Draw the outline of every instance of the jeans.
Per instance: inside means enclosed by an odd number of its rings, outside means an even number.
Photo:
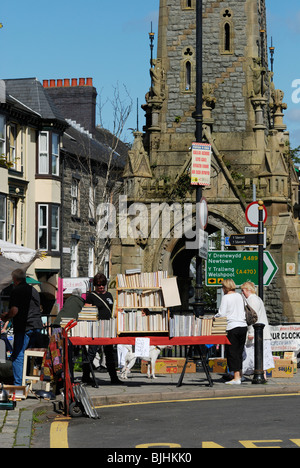
[[[6,352],[8,352],[12,353],[13,349],[11,345],[9,340],[8,339],[6,334],[4,332],[2,335],[1,333],[0,339],[4,341],[6,346]]]
[[[25,350],[29,348],[34,347],[36,340],[38,334],[40,334],[41,330],[34,329],[36,330],[30,330],[24,333],[16,333],[14,336],[14,344],[12,357],[12,361],[14,380],[14,386],[22,386],[23,368],[24,362],[24,358]]]

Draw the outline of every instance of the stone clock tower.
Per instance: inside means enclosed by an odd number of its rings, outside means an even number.
[[[211,185],[203,191],[209,207],[208,233],[212,234],[223,228],[227,236],[236,233],[243,233],[246,225],[245,209],[253,200],[253,193],[264,202],[268,212],[267,226],[267,246],[280,268],[276,279],[266,291],[266,303],[273,320],[280,320],[283,316],[292,321],[300,321],[300,280],[298,274],[298,254],[299,248],[297,207],[298,201],[298,179],[290,157],[289,136],[284,120],[283,112],[286,108],[283,91],[276,89],[276,79],[268,68],[268,43],[265,0],[203,0],[203,140],[211,144],[213,152]],[[135,140],[124,172],[126,197],[129,206],[137,202],[145,204],[149,212],[153,204],[195,203],[195,193],[189,182],[191,158],[191,145],[195,138],[196,69],[196,0],[160,0],[160,6],[157,54],[150,67],[150,88],[145,97],[144,109],[146,120],[143,132],[135,132]],[[189,277],[190,263],[196,252],[185,248],[185,239],[173,235],[176,228],[175,216],[172,209],[170,232],[157,238],[151,235],[151,226],[138,238],[114,239],[112,251],[113,275],[128,268],[138,267],[145,271],[164,269],[184,280]]]

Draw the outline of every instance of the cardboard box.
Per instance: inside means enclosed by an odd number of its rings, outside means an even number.
[[[297,357],[296,357],[294,352],[285,352],[284,355],[284,359],[288,359],[292,361],[293,362],[294,370],[294,374],[297,374]]]
[[[155,367],[155,374],[181,374],[185,363],[185,358],[165,358],[163,359],[157,359]],[[196,373],[196,363],[191,361],[187,363],[186,369],[186,373]],[[143,360],[142,359],[141,370],[141,374],[146,374],[147,370],[148,362]]]
[[[210,358],[208,363],[210,372],[215,373],[226,373],[227,371],[227,359],[219,358]]]
[[[288,359],[282,359],[278,360],[275,360],[275,369],[272,370],[272,378],[293,378],[294,374],[294,364],[292,360]]]

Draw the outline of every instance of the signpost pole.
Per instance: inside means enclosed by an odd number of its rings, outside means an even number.
[[[265,325],[261,323],[257,323],[254,325],[255,335],[254,356],[255,364],[254,375],[253,379],[252,384],[265,384],[264,373],[264,349],[263,330]],[[259,201],[258,204],[259,215],[258,228],[259,256],[258,263],[259,261],[258,271],[259,295],[262,300],[264,299],[264,276],[263,272],[264,256],[264,224],[263,217],[264,205],[263,201]]]
[[[258,239],[259,247],[258,245],[259,253],[259,261],[258,259],[259,265],[258,269],[259,285],[259,296],[263,301],[264,299],[264,272],[263,268],[264,264],[264,222],[263,218],[264,212],[264,205],[263,201],[259,201],[258,203],[259,207],[258,208],[259,212],[258,233]]]
[[[202,83],[203,64],[202,53],[202,0],[197,0],[196,5],[196,83],[196,111],[194,115],[196,126],[196,143],[202,143],[203,119],[203,112]],[[195,302],[194,306],[195,314],[197,317],[204,315],[204,306],[202,298],[203,280],[203,266],[202,259],[198,254],[196,258],[196,277],[195,298]],[[202,198],[202,186],[198,185],[196,188],[196,216],[200,218],[200,202]],[[200,226],[200,219],[197,219],[196,226]],[[196,238],[198,238],[198,233],[196,233]]]

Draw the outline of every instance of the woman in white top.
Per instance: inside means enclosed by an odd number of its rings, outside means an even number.
[[[236,288],[234,281],[230,279],[231,280],[224,280],[222,284],[224,295],[222,299],[218,314],[214,317],[227,317],[227,336],[231,344],[226,346],[227,363],[229,368],[229,371],[234,373],[234,379],[225,383],[232,385],[241,385],[241,375],[243,360],[243,352],[245,344],[247,332],[247,326],[243,299],[241,295],[235,292]]]
[[[263,332],[264,352],[264,362],[265,380],[266,378],[266,371],[275,367],[271,346],[271,334],[267,316],[264,304],[260,297],[256,296],[256,291],[254,283],[250,282],[245,282],[241,288],[243,293],[249,305],[254,309],[258,316],[258,323],[261,323],[265,325]],[[254,373],[254,330],[251,325],[248,329],[248,335],[245,348],[245,358],[243,362],[243,374],[250,375]]]

